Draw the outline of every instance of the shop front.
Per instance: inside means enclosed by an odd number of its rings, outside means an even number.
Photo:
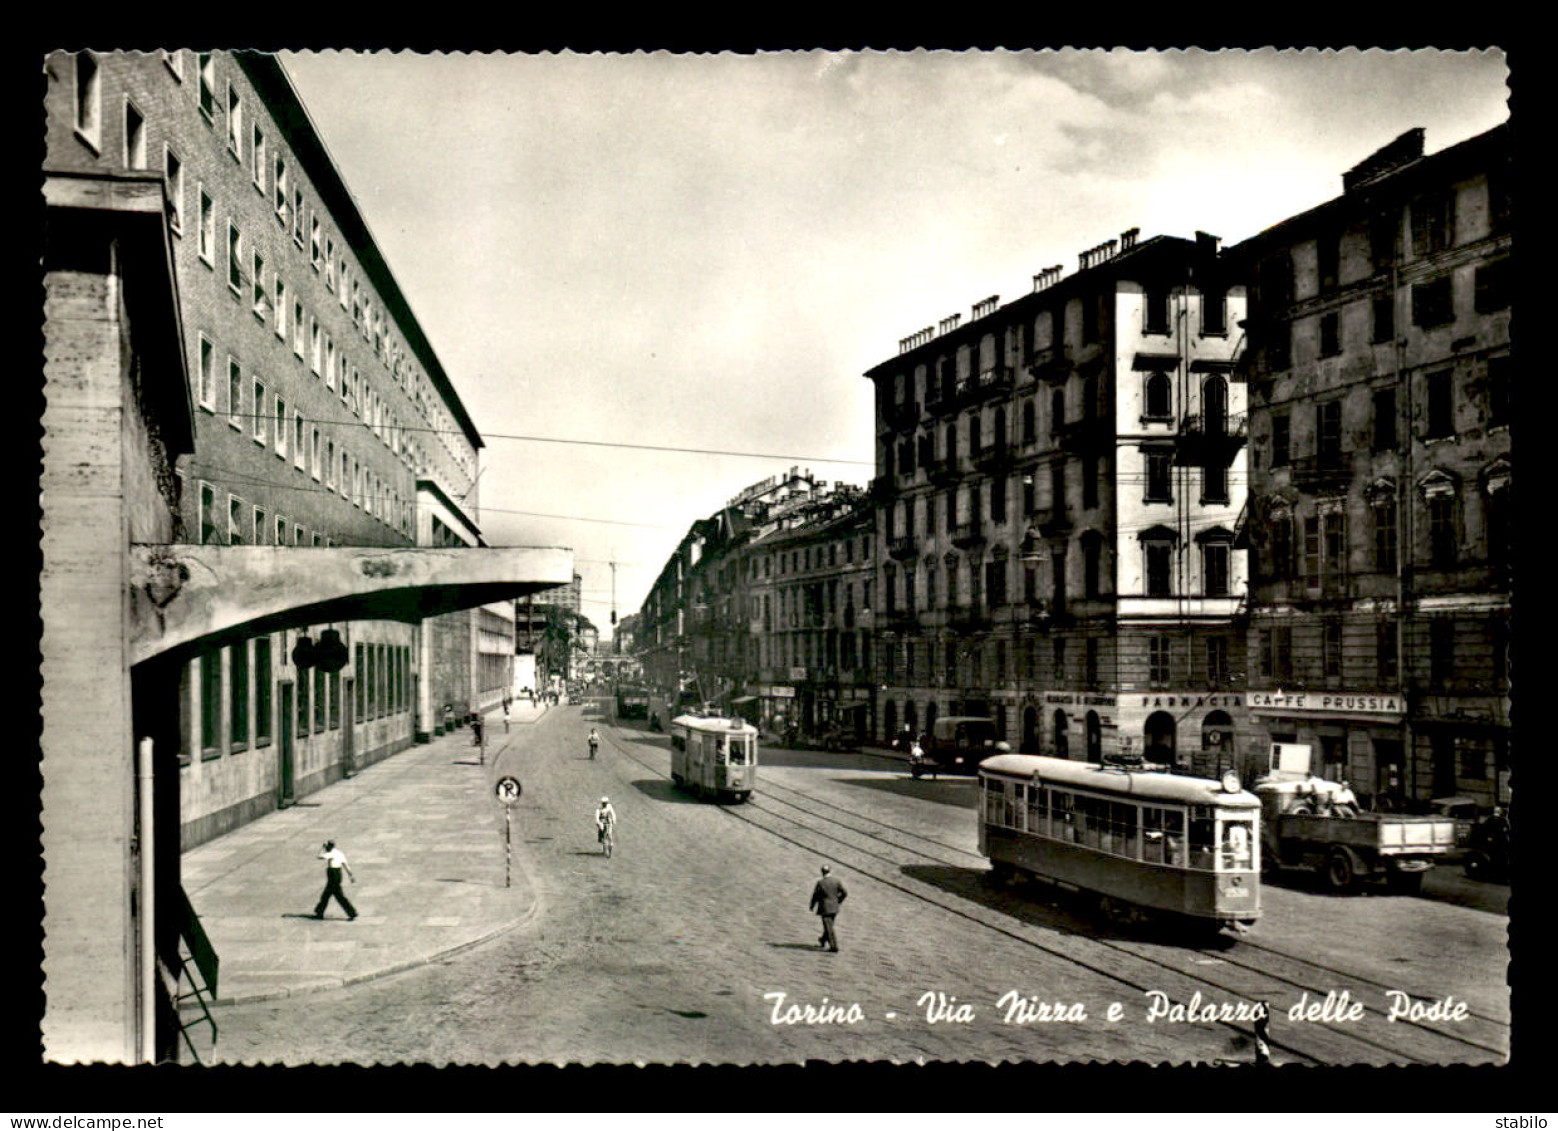
[[[1199,777],[1216,778],[1231,768],[1245,772],[1237,753],[1239,738],[1249,733],[1249,717],[1246,694],[1199,689],[1120,693],[1116,715],[1119,752],[1127,757],[1142,756],[1146,761],[1171,767],[1177,772]]]
[[[1366,806],[1381,808],[1401,807],[1408,800],[1408,779],[1405,700],[1397,693],[1332,691],[1298,692],[1279,690],[1248,692],[1249,708],[1254,728],[1248,748],[1249,759],[1260,773],[1267,769],[1272,744],[1293,745],[1309,749],[1309,772],[1329,780],[1347,781]]]

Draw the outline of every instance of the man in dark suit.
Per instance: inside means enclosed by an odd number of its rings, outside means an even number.
[[[839,880],[831,876],[829,866],[824,865],[821,869],[821,877],[816,883],[811,898],[810,907],[820,915],[823,934],[819,940],[819,946],[836,953],[839,949],[834,927],[834,921],[841,905],[847,896],[847,891]]]

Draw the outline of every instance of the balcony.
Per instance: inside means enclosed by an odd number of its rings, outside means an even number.
[[[982,606],[958,606],[949,611],[948,629],[955,634],[967,634],[989,630],[993,626],[990,610]]]
[[[901,429],[913,426],[918,420],[920,416],[920,407],[917,402],[908,401],[900,403],[889,403],[883,406],[882,413],[883,422],[890,428]]]
[[[1013,375],[1010,367],[999,365],[992,368],[962,379],[957,382],[955,399],[959,406],[972,405],[1002,394],[1010,392],[1013,386]]]
[[[914,557],[918,549],[917,540],[913,535],[904,535],[889,538],[887,542],[887,548],[889,556],[897,560],[906,560]]]
[[[975,548],[984,544],[987,540],[982,524],[977,521],[959,523],[954,527],[951,540],[955,546],[965,549]]]
[[[924,465],[928,481],[934,486],[950,486],[957,481],[959,474],[955,461],[951,459],[942,459],[933,461]]]
[[[1058,432],[1058,444],[1063,450],[1073,453],[1096,451],[1107,446],[1114,435],[1108,419],[1100,414],[1064,422]]]
[[[1014,450],[1006,443],[985,445],[974,455],[973,462],[978,469],[988,474],[998,474],[1010,470],[1014,460]]]
[[[1176,440],[1175,463],[1180,466],[1227,467],[1247,439],[1247,418],[1243,416],[1232,419],[1225,417],[1213,417],[1205,420],[1198,414],[1190,414],[1183,418]]]
[[[1030,517],[1030,528],[1045,538],[1060,537],[1069,534],[1074,527],[1068,508],[1064,506],[1051,506],[1036,509]]]
[[[1316,456],[1291,460],[1288,466],[1291,484],[1300,491],[1311,494],[1324,494],[1346,489],[1352,479],[1352,453],[1343,451],[1330,454],[1324,457]]]
[[[890,501],[897,493],[891,476],[876,476],[870,482],[867,494],[869,501],[880,503]]]
[[[1068,347],[1061,346],[1035,352],[1029,366],[1034,375],[1042,380],[1054,382],[1064,381],[1072,371],[1073,363]]]

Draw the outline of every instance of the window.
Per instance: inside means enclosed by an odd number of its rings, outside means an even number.
[[[1274,372],[1286,370],[1291,367],[1291,325],[1286,322],[1271,324],[1268,331],[1271,339],[1266,343],[1266,368]]]
[[[1291,442],[1291,420],[1288,412],[1272,415],[1271,468],[1287,467],[1290,463]]]
[[[1202,478],[1201,499],[1202,503],[1227,503],[1229,499],[1229,484],[1228,466],[1221,464],[1210,464],[1202,468]]]
[[[1202,320],[1201,332],[1203,336],[1227,336],[1226,292],[1215,290],[1204,290],[1202,296],[1201,308]]]
[[[237,429],[242,430],[243,405],[242,401],[243,383],[240,364],[235,360],[229,357],[228,395],[229,400],[228,418],[230,425]]]
[[[289,173],[286,161],[282,155],[278,153],[275,159],[275,168],[273,194],[274,212],[283,230],[287,230],[290,224],[289,187]]]
[[[1082,543],[1084,582],[1084,595],[1088,598],[1098,598],[1102,591],[1102,542],[1100,538],[1084,536]]]
[[[1146,492],[1144,502],[1172,503],[1171,475],[1172,453],[1164,450],[1149,450],[1144,455],[1146,466]]]
[[[266,192],[266,185],[265,180],[268,168],[267,140],[260,125],[257,121],[252,128],[253,170],[253,178],[256,189],[264,196]]]
[[[228,531],[227,542],[231,545],[240,545],[246,543],[245,530],[252,531],[252,521],[246,523],[245,502],[237,496],[229,495]]]
[[[252,436],[255,442],[263,446],[268,442],[266,432],[268,417],[265,407],[266,387],[259,379],[254,379],[252,388],[253,394],[251,420]]]
[[[335,252],[333,238],[327,237],[325,243],[325,281],[327,289],[333,292],[335,288]]]
[[[1509,281],[1509,260],[1504,258],[1479,266],[1475,273],[1475,310],[1480,313],[1488,313],[1507,308],[1510,304]]]
[[[1382,689],[1392,687],[1398,679],[1398,648],[1396,623],[1392,620],[1383,620],[1376,623],[1377,678]]]
[[[1445,188],[1430,193],[1426,193],[1414,200],[1411,205],[1412,244],[1415,256],[1424,256],[1446,249],[1452,245],[1454,233],[1454,193],[1452,188]]]
[[[1170,681],[1170,638],[1162,635],[1155,635],[1149,638],[1149,684],[1156,689],[1167,686]]]
[[[256,317],[263,321],[270,308],[270,303],[265,280],[265,260],[257,249],[253,254],[252,260],[253,274],[252,294],[253,302],[253,312]]]
[[[319,733],[325,730],[328,700],[326,673],[316,666],[313,670],[314,712],[314,732]]]
[[[989,606],[993,608],[1007,604],[1007,563],[1004,559],[985,563],[985,588]]]
[[[1098,488],[1099,482],[1099,461],[1097,455],[1089,453],[1083,456],[1081,464],[1082,492],[1082,507],[1087,508],[1096,508],[1099,504]]]
[[[1370,218],[1368,230],[1371,256],[1375,272],[1388,271],[1396,262],[1396,242],[1399,219],[1398,214],[1381,212],[1374,215]]]
[[[1487,359],[1487,377],[1486,390],[1487,402],[1486,419],[1489,427],[1503,427],[1508,425],[1511,419],[1512,383],[1513,373],[1510,355],[1501,355]]]
[[[325,352],[326,356],[325,377],[326,386],[333,390],[336,386],[336,372],[337,362],[335,345],[330,335],[325,334]]]
[[[1397,568],[1397,511],[1395,499],[1387,494],[1374,498],[1370,508],[1374,538],[1374,563],[1377,573],[1394,574]]]
[[[267,746],[271,740],[272,726],[272,693],[271,642],[269,637],[259,637],[254,640],[255,746],[261,747]]]
[[[1167,597],[1172,595],[1171,571],[1172,567],[1172,544],[1166,540],[1152,540],[1144,543],[1146,571],[1146,595],[1150,597]]]
[[[269,517],[267,511],[262,507],[256,505],[253,509],[253,520],[252,545],[265,545],[270,534]]]
[[[1261,675],[1282,682],[1292,681],[1292,659],[1291,628],[1287,626],[1265,628],[1259,632]]]
[[[1453,322],[1452,276],[1446,275],[1429,282],[1413,285],[1411,293],[1413,324],[1427,329]]]
[[[1319,290],[1323,293],[1335,289],[1338,285],[1340,238],[1338,233],[1332,232],[1317,237],[1317,269]]]
[[[1341,352],[1340,333],[1340,317],[1338,312],[1332,312],[1321,316],[1320,323],[1320,357],[1327,357],[1335,356]]]
[[[241,95],[233,84],[229,83],[228,100],[228,147],[235,160],[242,162],[243,110]]]
[[[310,713],[309,706],[310,696],[309,692],[310,684],[306,671],[299,671],[296,686],[296,712],[295,727],[296,735],[301,738],[307,738],[309,731],[308,725]]]
[[[199,87],[199,110],[208,122],[213,121],[216,104],[215,91],[215,65],[213,53],[198,53],[197,64]]]
[[[321,375],[323,362],[322,335],[321,327],[316,317],[310,316],[309,336],[310,340],[310,366],[312,371],[316,376]]]
[[[990,497],[990,518],[993,523],[1004,523],[1007,518],[1007,500],[1008,478],[1003,475],[999,475],[991,480]]]
[[[1151,419],[1170,419],[1172,414],[1171,383],[1167,375],[1161,372],[1153,372],[1147,376],[1145,384],[1145,416]]]
[[[311,430],[311,440],[309,458],[309,469],[313,478],[317,481],[321,479],[321,431],[316,427]]]
[[[215,411],[215,402],[214,349],[212,343],[202,334],[199,339],[199,399],[201,406],[210,411]]]
[[[275,296],[275,319],[274,324],[276,336],[285,342],[287,334],[288,318],[288,297],[285,284],[278,271],[275,276],[274,284]]]
[[[1099,639],[1094,636],[1085,637],[1084,658],[1084,678],[1086,685],[1090,688],[1095,688],[1099,683]]]
[[[144,117],[130,101],[126,100],[124,110],[124,162],[127,168],[133,170],[141,170],[147,167],[146,131]]]
[[[328,487],[334,488],[336,484],[335,477],[335,453],[333,440],[327,440],[326,444],[325,459],[325,482]]]
[[[1294,295],[1294,272],[1290,253],[1282,252],[1267,259],[1260,265],[1258,286],[1261,303],[1273,314],[1277,314],[1292,304]]]
[[[1396,447],[1397,400],[1395,387],[1374,390],[1373,396],[1373,425],[1371,449],[1375,452],[1393,451]]]
[[[242,287],[242,265],[243,255],[242,236],[238,227],[230,220],[228,226],[228,258],[229,270],[228,285],[235,294],[240,294]]]
[[[1333,399],[1316,406],[1316,454],[1318,468],[1335,469],[1341,465],[1343,453],[1342,442],[1342,404],[1340,400]]]
[[[200,655],[201,715],[201,738],[202,754],[205,759],[219,756],[220,733],[219,729],[222,710],[222,671],[221,652],[208,650]]]
[[[215,500],[215,491],[209,484],[201,483],[199,487],[201,544],[218,544],[220,531]]]
[[[182,163],[176,154],[170,148],[165,150],[165,179],[168,204],[170,229],[176,234],[183,234],[183,170]]]
[[[299,410],[293,409],[293,445],[295,465],[299,470],[306,470],[306,444],[305,425]]]
[[[281,396],[277,395],[275,400],[274,423],[274,431],[275,453],[278,457],[285,459],[287,452],[287,414],[286,403]]]
[[[295,245],[301,248],[304,243],[304,217],[305,207],[302,189],[295,189],[293,197],[292,232]]]
[[[1207,596],[1227,596],[1229,592],[1229,571],[1230,549],[1228,543],[1218,543],[1208,542],[1203,547],[1203,560],[1205,591]]]
[[[99,147],[101,127],[101,82],[99,66],[96,57],[85,51],[75,54],[75,130],[96,151]]]
[[[234,751],[246,749],[248,744],[248,704],[249,696],[248,673],[248,645],[246,641],[229,646],[229,748]]]
[[[198,252],[200,258],[209,266],[214,264],[215,225],[214,204],[212,199],[204,190],[203,185],[199,191],[200,213],[200,222]]]
[[[1429,621],[1430,635],[1430,683],[1433,688],[1442,690],[1447,687],[1452,677],[1454,662],[1455,628],[1454,619],[1447,617],[1436,617]]]
[[[323,256],[321,223],[317,213],[311,218],[310,231],[310,260],[316,271],[322,266]]]
[[[1457,562],[1459,547],[1454,513],[1455,499],[1451,493],[1436,493],[1428,498],[1427,505],[1429,523],[1430,563],[1435,569],[1452,569]]]
[[[1147,290],[1144,297],[1144,321],[1143,330],[1144,334],[1165,335],[1170,332],[1170,294],[1166,287],[1152,287]]]
[[[1022,403],[1021,416],[1022,441],[1026,444],[1033,443],[1036,439],[1036,418],[1035,405],[1033,399],[1029,398]]]
[[[1293,523],[1291,515],[1284,512],[1273,516],[1271,521],[1270,539],[1271,575],[1274,580],[1291,580],[1294,557],[1293,552]]]
[[[1395,335],[1395,301],[1394,292],[1387,292],[1376,296],[1371,300],[1372,318],[1372,341],[1377,344],[1391,341]]]
[[[295,356],[301,360],[305,354],[306,329],[304,308],[300,300],[295,299],[293,305],[293,328],[294,342],[293,347]]]
[[[1326,681],[1333,686],[1342,679],[1342,643],[1343,639],[1342,622],[1335,618],[1325,620],[1322,624],[1322,653],[1323,671]]]
[[[1453,409],[1453,373],[1447,369],[1425,375],[1426,407],[1426,424],[1425,439],[1446,438],[1453,436],[1455,432]]]
[[[1214,635],[1206,638],[1207,681],[1211,687],[1227,686],[1230,680],[1230,672],[1228,660],[1228,637]]]

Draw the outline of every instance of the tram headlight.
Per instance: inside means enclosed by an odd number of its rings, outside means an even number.
[[[1241,785],[1238,773],[1234,770],[1230,769],[1223,774],[1221,780],[1221,785],[1223,790],[1230,793],[1240,791]]]

